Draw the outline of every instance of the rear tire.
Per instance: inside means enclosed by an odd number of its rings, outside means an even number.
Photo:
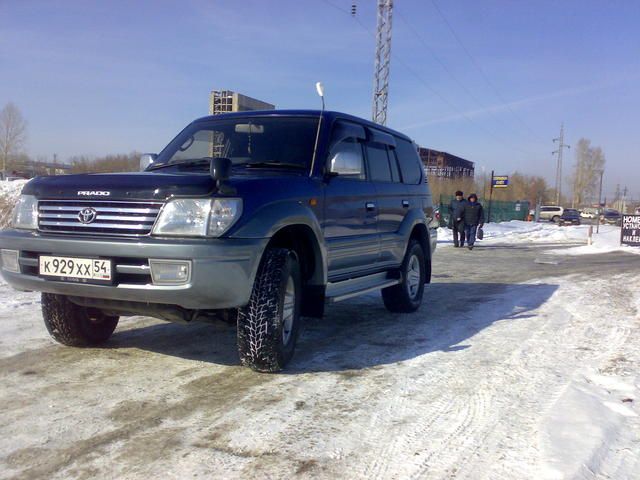
[[[424,287],[427,282],[427,267],[425,260],[425,253],[421,245],[417,240],[413,239],[409,244],[402,264],[400,273],[401,277],[401,283],[381,290],[385,307],[390,311],[396,313],[410,313],[415,311],[421,306],[424,291]]]
[[[120,317],[106,315],[98,310],[77,305],[68,300],[67,296],[47,293],[42,293],[41,300],[43,319],[48,332],[55,340],[64,345],[80,347],[92,346],[102,344],[110,338],[118,323]]]
[[[559,223],[560,219],[560,216],[556,216],[558,215],[554,216],[553,216],[551,220],[554,223]]]
[[[289,362],[293,355],[300,327],[301,273],[295,253],[287,249],[275,248],[267,250],[259,268],[248,305],[238,310],[237,338],[240,361],[243,365],[260,372],[278,372]]]

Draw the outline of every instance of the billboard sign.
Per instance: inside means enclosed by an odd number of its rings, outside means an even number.
[[[625,245],[636,246],[640,246],[640,215],[622,215],[621,234],[621,244]]]
[[[500,176],[494,175],[492,179],[492,187],[495,188],[504,188],[508,187],[509,183],[509,177],[507,176]]]

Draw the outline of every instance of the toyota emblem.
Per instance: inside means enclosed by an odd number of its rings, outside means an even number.
[[[85,224],[89,224],[93,222],[96,218],[97,216],[97,212],[94,208],[88,207],[83,209],[78,213],[78,219],[80,223]]]

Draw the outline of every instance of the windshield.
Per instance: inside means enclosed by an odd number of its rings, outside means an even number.
[[[160,154],[153,165],[158,166],[191,161],[213,157],[225,157],[230,159],[234,165],[246,164],[275,166],[279,164],[308,168],[312,158],[318,118],[292,117],[247,117],[239,118],[213,120],[209,122],[199,122],[191,125],[178,135]]]

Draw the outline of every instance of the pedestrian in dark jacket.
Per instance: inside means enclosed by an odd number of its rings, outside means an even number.
[[[477,194],[472,194],[468,197],[468,201],[464,206],[459,217],[464,224],[465,233],[469,250],[472,250],[475,242],[477,229],[482,228],[485,219],[482,205],[478,201]]]
[[[450,227],[452,228],[453,234],[454,247],[463,247],[465,238],[464,226],[464,222],[460,219],[462,210],[467,202],[464,198],[462,191],[455,191],[455,199],[452,200],[449,205],[450,223]]]

